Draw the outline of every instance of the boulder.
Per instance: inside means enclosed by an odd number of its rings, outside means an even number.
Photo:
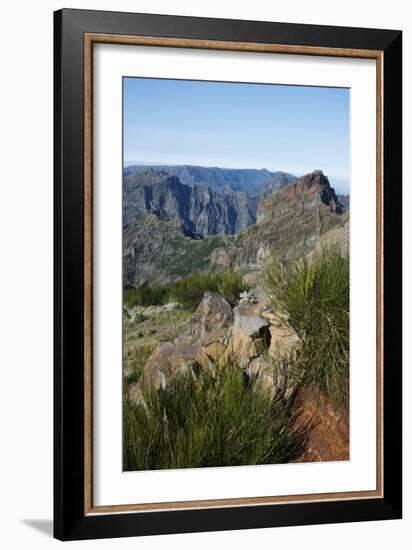
[[[196,311],[196,325],[194,334],[203,346],[219,341],[231,326],[233,322],[233,313],[230,305],[223,296],[213,292],[206,292]]]
[[[200,347],[195,344],[192,345],[188,342],[175,341],[175,343],[165,342],[159,343],[149,358],[144,368],[142,378],[143,383],[156,389],[165,388],[168,384],[171,377],[178,373],[183,373],[193,369],[197,365],[196,356],[198,355]]]
[[[174,368],[173,359],[172,361],[173,344],[168,342],[161,342],[155,349],[147,361],[143,371],[142,379],[145,385],[153,386],[157,389],[166,385],[166,379],[170,377]]]
[[[166,387],[173,375],[190,371],[195,375],[200,368],[212,368],[217,364],[223,366],[230,363],[235,364],[256,381],[258,386],[270,391],[274,395],[279,393],[283,396],[291,397],[297,382],[296,373],[292,372],[290,359],[296,348],[299,338],[285,319],[273,312],[261,298],[257,301],[242,301],[233,311],[225,298],[215,292],[206,292],[196,311],[196,322],[193,328],[182,334],[172,342],[163,342],[158,345],[149,358],[144,368],[140,384],[158,389]],[[130,400],[135,403],[145,403],[139,384],[133,384],[129,391]]]
[[[196,311],[196,324],[193,330],[188,331],[177,338],[172,342],[160,342],[149,358],[143,370],[143,383],[157,389],[167,386],[171,377],[178,373],[183,373],[189,370],[194,371],[199,367],[205,368],[216,362],[224,352],[226,348],[222,341],[233,322],[233,314],[229,303],[219,294],[211,292],[206,292]]]

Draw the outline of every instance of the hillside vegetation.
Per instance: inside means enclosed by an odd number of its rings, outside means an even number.
[[[172,302],[177,302],[185,308],[189,310],[193,310],[197,307],[206,291],[217,292],[226,298],[231,305],[235,305],[239,297],[240,292],[248,290],[248,285],[242,281],[242,274],[231,271],[227,271],[221,274],[205,273],[196,273],[190,277],[179,280],[168,286],[156,285],[125,289],[123,301],[126,307],[160,305]]]
[[[195,368],[184,367],[157,389],[140,381],[142,394],[140,404],[136,405],[128,399],[130,383],[136,380],[125,380],[124,419],[124,469],[131,470],[278,463],[294,461],[305,451],[305,432],[293,430],[294,401],[283,394],[257,382],[261,373],[242,369],[234,363],[210,360],[207,367],[199,365]],[[346,410],[348,406],[349,374],[349,258],[334,245],[330,245],[308,257],[290,261],[280,260],[277,255],[271,255],[265,263],[263,273],[265,284],[273,310],[291,326],[298,336],[298,342],[292,353],[283,359],[287,364],[288,375],[293,382],[293,396],[302,388],[307,387],[332,403],[335,411]],[[174,298],[191,296],[187,289],[196,289],[198,283],[220,292],[228,285],[229,294],[242,288],[241,281],[235,274],[228,274],[222,280],[199,275],[174,287]],[[277,389],[279,382],[279,362],[270,358],[264,375],[273,377]],[[184,307],[193,308],[194,294]]]
[[[237,367],[227,365],[218,372],[203,370],[195,380],[191,374],[185,373],[178,376],[165,388],[158,391],[148,389],[144,392],[146,408],[132,406],[128,399],[124,399],[124,470],[208,467],[282,463],[290,461],[296,455],[298,444],[296,435],[286,428],[286,411],[282,405],[263,392],[254,391],[253,384],[246,379]]]

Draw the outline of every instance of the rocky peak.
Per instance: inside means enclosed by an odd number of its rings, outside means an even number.
[[[258,206],[257,217],[257,222],[261,223],[269,221],[279,217],[293,210],[307,211],[315,207],[338,214],[342,214],[345,210],[344,206],[340,203],[334,190],[331,186],[328,179],[321,170],[316,170],[301,177],[294,182],[278,192],[267,197],[261,200]]]
[[[229,365],[236,366],[242,370],[246,378],[274,396],[277,395],[287,400],[294,394],[296,382],[293,378],[286,359],[291,357],[300,339],[290,326],[272,313],[268,313],[271,308],[263,289],[256,289],[248,294],[254,298],[251,303],[244,297],[233,310],[224,297],[215,292],[206,292],[196,311],[194,325],[178,335],[173,341],[159,343],[146,362],[140,381],[130,387],[129,398],[136,405],[145,405],[142,387],[150,386],[158,390],[166,387],[174,376],[190,371],[194,377],[203,369],[225,368]],[[272,361],[283,361],[275,372]]]

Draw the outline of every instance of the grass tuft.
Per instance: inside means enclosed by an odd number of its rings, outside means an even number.
[[[323,248],[309,259],[305,258],[298,261],[284,262],[274,257],[268,259],[264,267],[264,278],[269,296],[276,311],[286,316],[290,324],[300,337],[301,344],[296,356],[297,367],[303,372],[303,382],[315,389],[325,392],[329,397],[337,410],[348,400],[349,386],[349,256],[341,254],[338,245],[330,245]]]
[[[188,468],[283,463],[293,459],[297,451],[297,438],[286,427],[286,414],[284,406],[274,401],[266,392],[257,391],[238,368],[227,365],[217,373],[210,370],[203,370],[196,380],[190,373],[174,377],[165,389],[157,391],[145,390],[146,407],[132,405],[125,396],[124,403],[124,469],[128,471],[173,468]]]

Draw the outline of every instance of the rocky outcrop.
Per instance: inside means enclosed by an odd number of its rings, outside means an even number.
[[[253,292],[245,293],[239,303],[233,310],[225,299],[217,293],[206,292],[196,312],[194,325],[172,342],[159,343],[147,361],[139,381],[129,385],[129,401],[148,410],[144,395],[147,388],[158,391],[167,387],[173,377],[189,372],[196,380],[201,369],[212,369],[217,373],[229,365],[236,365],[245,375],[256,391],[264,391],[290,405],[291,414],[286,427],[299,436],[301,441],[299,454],[294,461],[299,462],[349,460],[349,416],[346,404],[339,412],[333,408],[329,399],[323,394],[300,384],[303,373],[296,370],[294,361],[299,339],[285,318],[274,312],[261,288],[257,287]]]
[[[261,386],[268,390],[274,395],[280,393],[287,399],[291,397],[297,381],[296,374],[291,368],[293,355],[299,341],[298,337],[285,319],[274,313],[263,291],[259,286],[252,295],[254,299],[242,299],[234,309],[234,325],[226,351],[222,356],[223,361],[234,363]]]
[[[172,342],[160,342],[147,361],[140,381],[131,385],[129,392],[129,396],[132,402],[139,404],[142,386],[148,386],[158,389],[166,386],[172,376],[189,370],[194,373],[199,368],[204,368],[218,361],[226,348],[226,342],[225,338],[233,323],[233,314],[230,305],[221,295],[211,292],[206,292],[196,311],[194,327],[178,337]]]
[[[146,362],[140,381],[130,386],[129,397],[134,404],[144,404],[142,388],[148,386],[157,390],[166,387],[172,377],[189,370],[195,377],[198,369],[222,367],[226,365],[236,365],[259,387],[263,388],[274,396],[279,394],[286,399],[291,399],[297,381],[290,369],[291,356],[298,342],[297,336],[285,320],[280,320],[272,311],[263,295],[259,298],[250,293],[246,293],[240,302],[233,310],[227,301],[217,293],[206,292],[196,311],[195,324],[192,328],[171,342],[160,343]]]

